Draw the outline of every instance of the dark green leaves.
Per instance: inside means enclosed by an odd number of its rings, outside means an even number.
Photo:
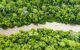
[[[4,28],[2,25],[6,26],[5,27],[5,28],[10,27],[19,26],[27,24],[25,25],[27,25],[31,23],[36,23],[34,24],[49,22],[54,22],[54,21],[58,22],[67,23],[76,24],[80,24],[80,14],[79,16],[80,9],[80,5],[79,7],[80,3],[79,4],[80,1],[78,0],[2,0],[0,3],[0,21],[1,19],[0,23],[0,27]],[[7,20],[9,21],[6,21]]]

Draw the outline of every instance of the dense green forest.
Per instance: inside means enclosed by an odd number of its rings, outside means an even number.
[[[41,28],[37,29],[32,29],[28,31],[21,31],[15,34],[10,35],[8,36],[4,35],[0,35],[0,50],[80,50],[80,32],[66,31],[67,32],[60,31],[56,31],[49,29],[44,28]]]
[[[52,22],[56,21],[59,22],[73,24],[80,24],[80,0],[0,0],[0,27],[4,28],[18,26],[27,25],[31,23],[38,24],[39,23]]]
[[[80,0],[0,0],[0,28],[11,28],[15,26],[17,26],[28,25],[32,23],[37,24],[45,24],[47,22],[56,22],[68,24],[79,24],[80,26]],[[21,30],[17,33],[9,35],[8,36],[0,34],[0,50],[80,50],[80,32],[66,31],[66,32],[58,30],[55,31],[51,29],[45,28],[40,28],[36,29],[32,29],[27,31],[21,31]],[[27,27],[26,29],[28,29]],[[10,31],[9,29],[8,31]],[[75,27],[74,28],[75,30]]]

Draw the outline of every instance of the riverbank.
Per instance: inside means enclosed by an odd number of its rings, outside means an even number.
[[[13,34],[17,32],[19,32],[19,30],[23,30],[24,31],[29,30],[33,28],[36,28],[34,29],[39,28],[49,28],[55,30],[57,30],[67,31],[71,30],[76,32],[80,32],[80,25],[73,25],[65,24],[54,22],[50,23],[46,22],[45,24],[40,24],[36,25],[34,24],[26,25],[19,27],[17,27],[17,26],[13,28],[9,28],[5,30],[1,28],[0,29],[0,33],[3,34],[8,35]]]

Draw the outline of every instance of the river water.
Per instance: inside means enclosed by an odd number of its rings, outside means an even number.
[[[55,30],[60,30],[67,31],[71,30],[76,32],[80,32],[80,25],[73,25],[65,24],[54,22],[50,23],[46,22],[45,24],[41,24],[35,25],[34,24],[26,25],[19,27],[15,26],[14,28],[9,28],[5,30],[1,28],[0,29],[0,34],[3,34],[8,35],[13,34],[17,32],[19,32],[19,30],[21,30],[26,31],[32,29],[33,28],[37,29],[35,28],[47,28]]]

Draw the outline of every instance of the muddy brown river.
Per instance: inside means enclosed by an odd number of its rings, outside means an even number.
[[[54,22],[50,23],[46,22],[45,24],[41,24],[35,25],[34,24],[26,25],[19,27],[15,26],[14,28],[9,28],[5,30],[1,28],[0,29],[0,34],[3,34],[8,35],[13,34],[17,32],[19,32],[19,30],[21,30],[26,31],[32,29],[33,28],[37,29],[35,28],[47,28],[55,30],[60,30],[67,31],[71,30],[76,32],[80,32],[80,25],[73,25],[65,24]]]

